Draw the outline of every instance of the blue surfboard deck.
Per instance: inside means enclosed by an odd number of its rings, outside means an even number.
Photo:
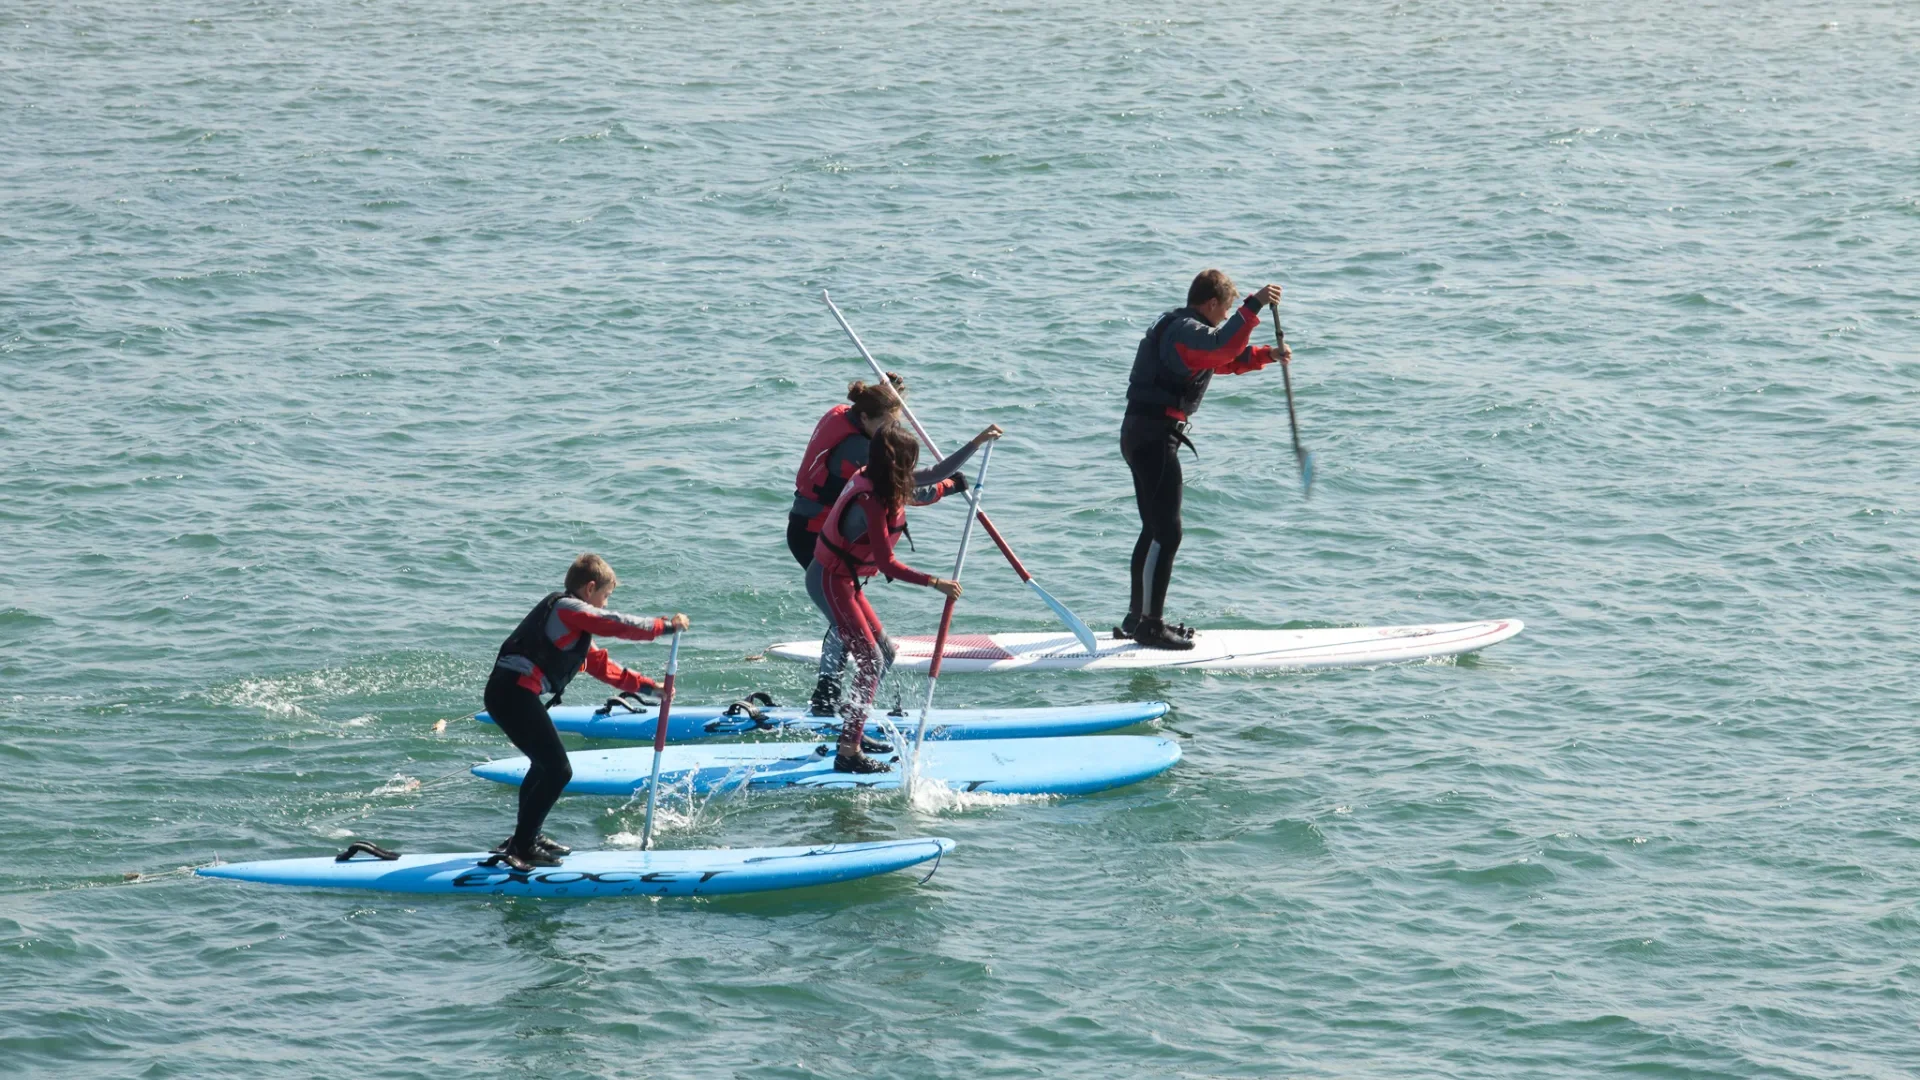
[[[922,748],[921,777],[938,780],[954,790],[1015,794],[1080,795],[1134,783],[1168,770],[1182,755],[1174,740],[1150,736],[1085,736],[1081,737],[929,742]],[[671,747],[662,754],[661,782],[671,789],[689,785],[696,795],[747,790],[890,790],[900,787],[904,762],[898,760],[892,773],[850,774],[833,771],[833,743],[738,743]],[[566,793],[626,796],[647,789],[654,755],[651,746],[607,750],[574,751],[568,755],[574,774]],[[475,776],[518,786],[527,771],[528,759],[517,757],[486,762],[471,769]]]
[[[1151,721],[1165,715],[1170,707],[1164,702],[1146,701],[1059,707],[930,709],[927,733],[928,740],[958,740],[1049,737],[1092,734]],[[752,734],[832,738],[842,723],[837,717],[816,717],[800,706],[763,708],[764,723],[742,715],[728,715],[724,705],[683,705],[676,703],[669,718],[668,741],[679,742]],[[654,737],[658,707],[631,712],[616,710],[606,714],[591,706],[558,706],[549,711],[557,729],[594,738],[650,741]],[[906,715],[888,717],[900,730],[910,733],[918,725],[919,711],[910,709]],[[476,719],[491,724],[491,717],[482,711]]]
[[[200,876],[297,887],[357,889],[397,893],[566,898],[625,896],[705,896],[755,892],[828,884],[886,873],[934,860],[956,846],[950,838],[930,837],[877,842],[770,848],[577,852],[562,859],[559,867],[536,868],[526,873],[478,865],[490,856],[483,852],[402,855],[396,862],[361,857],[342,864],[331,857],[282,859],[219,865],[196,870]]]

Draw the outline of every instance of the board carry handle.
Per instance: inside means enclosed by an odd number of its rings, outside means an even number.
[[[756,703],[757,699],[768,698],[766,694],[757,692],[749,697],[732,702],[723,713],[723,718],[736,718],[744,717],[753,723],[756,730],[767,730],[778,726],[768,716],[762,707]]]
[[[340,863],[352,861],[356,855],[365,854],[382,861],[394,861],[400,859],[400,853],[379,846],[366,841],[355,841],[343,852],[335,856],[334,861]]]

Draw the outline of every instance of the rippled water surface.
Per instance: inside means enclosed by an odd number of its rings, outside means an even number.
[[[8,1070],[63,1076],[708,1076],[1897,1077],[1920,1061],[1920,707],[1920,25],[1899,3],[1207,5],[80,3],[14,2],[0,10],[0,828],[0,1051]],[[944,441],[1003,423],[990,508],[1039,577],[1098,626],[1121,614],[1135,515],[1116,440],[1123,375],[1142,330],[1204,265],[1284,286],[1302,422],[1321,469],[1310,503],[1295,485],[1277,371],[1219,382],[1197,420],[1174,614],[1212,627],[1327,626],[1518,616],[1526,634],[1462,662],[1310,675],[953,675],[944,703],[1034,705],[1165,697],[1186,759],[1161,779],[1081,800],[985,800],[918,811],[889,798],[754,798],[677,808],[667,846],[747,846],[940,833],[961,843],[938,872],[733,900],[549,903],[272,890],[167,873],[213,860],[327,854],[355,835],[418,851],[490,844],[508,829],[512,794],[463,773],[507,744],[469,714],[498,640],[581,549],[606,553],[623,577],[619,607],[693,614],[681,681],[689,700],[806,692],[804,670],[753,656],[818,629],[781,536],[793,464],[813,420],[863,368],[816,299],[829,287]],[[964,629],[1047,629],[1049,617],[988,552],[970,564]],[[582,796],[561,802],[551,829],[579,846],[635,845],[642,808]],[[930,630],[935,596],[895,585],[875,597],[896,632]],[[949,559],[960,516],[949,506],[919,513],[917,562]],[[661,649],[620,645],[615,656],[658,670]]]

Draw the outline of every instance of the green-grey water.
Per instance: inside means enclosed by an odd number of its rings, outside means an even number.
[[[1920,644],[1920,29],[1901,3],[1220,5],[810,3],[14,3],[0,10],[0,932],[0,1071],[63,1076],[697,1076],[1902,1077],[1920,1060],[1920,824],[1915,823]],[[1197,420],[1174,614],[1213,627],[1334,626],[1518,616],[1525,635],[1461,662],[1301,675],[947,677],[944,703],[1028,705],[1165,697],[1186,758],[1162,778],[1084,800],[971,802],[936,811],[840,796],[713,801],[667,821],[667,847],[740,846],[941,834],[961,843],[937,872],[735,900],[556,903],[275,890],[167,873],[213,860],[328,854],[354,835],[413,850],[476,847],[505,835],[512,794],[461,772],[507,745],[470,720],[494,646],[579,550],[604,552],[623,577],[617,607],[692,614],[681,679],[688,700],[806,692],[805,670],[751,656],[819,630],[781,537],[794,462],[814,419],[863,368],[816,299],[828,287],[946,442],[1004,424],[989,509],[1044,582],[1098,626],[1120,616],[1136,520],[1117,442],[1121,385],[1139,333],[1205,265],[1284,286],[1304,435],[1321,463],[1311,502],[1296,487],[1277,370],[1219,382]],[[972,559],[959,623],[969,631],[1053,625],[990,551]],[[576,846],[633,846],[641,807],[576,796],[550,822]],[[930,630],[937,597],[898,585],[874,590],[896,632]],[[960,514],[918,511],[916,562],[950,559]],[[615,646],[616,657],[658,670],[659,647]]]

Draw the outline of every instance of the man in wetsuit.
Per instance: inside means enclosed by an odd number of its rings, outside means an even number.
[[[1114,636],[1129,637],[1148,648],[1192,649],[1192,631],[1181,624],[1167,625],[1163,610],[1174,558],[1182,539],[1183,473],[1177,454],[1181,445],[1193,447],[1186,434],[1189,418],[1197,410],[1214,375],[1257,371],[1278,358],[1284,365],[1291,351],[1249,345],[1250,333],[1260,324],[1259,309],[1280,301],[1281,287],[1272,283],[1249,295],[1234,311],[1235,285],[1223,271],[1211,269],[1199,273],[1189,288],[1186,306],[1164,314],[1142,338],[1130,373],[1120,450],[1131,471],[1142,528],[1132,554],[1129,611]]]

